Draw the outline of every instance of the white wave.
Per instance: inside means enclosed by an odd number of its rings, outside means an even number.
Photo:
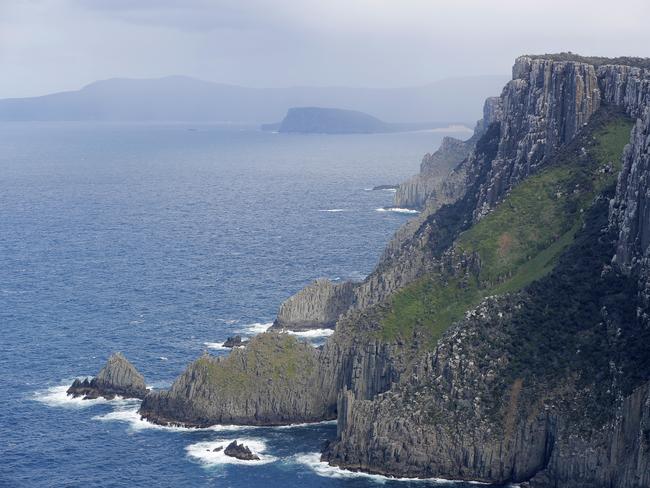
[[[249,334],[253,334],[253,335],[265,332],[273,325],[273,322],[266,323],[256,323],[248,324],[244,326],[240,329],[242,333]]]
[[[132,430],[139,431],[148,429],[174,431],[179,432],[202,431],[236,431],[254,428],[256,427],[233,425],[216,425],[204,428],[187,427],[170,425],[161,425],[153,423],[141,418],[138,412],[139,405],[134,407],[118,409],[108,413],[92,417],[93,420],[104,421],[113,421],[127,423]]]
[[[337,420],[326,420],[328,421],[313,422],[297,423],[277,426],[269,427],[275,430],[282,430],[287,429],[300,428],[330,425],[336,425]]]
[[[261,459],[248,461],[237,459],[224,454],[224,450],[227,445],[231,443],[233,439],[221,439],[213,441],[205,441],[189,445],[185,449],[189,457],[196,459],[202,464],[209,466],[228,464],[250,465],[254,466],[273,462],[278,459],[272,455],[265,454],[266,448],[265,442],[259,439],[254,439],[244,438],[242,439],[237,439],[237,443],[242,443],[250,448],[253,453],[257,455]],[[213,452],[216,447],[221,447],[221,451]]]
[[[462,480],[450,480],[438,478],[429,478],[425,479],[419,478],[405,478],[391,477],[380,475],[353,471],[329,465],[328,463],[320,460],[320,452],[298,454],[293,457],[294,461],[307,467],[320,476],[334,478],[367,478],[380,484],[384,484],[388,481],[397,481],[418,482],[442,484],[457,484]],[[488,483],[473,481],[462,481],[465,483],[479,485],[487,485]]]
[[[329,212],[333,213],[344,212],[347,210],[343,209],[336,208],[334,209],[322,209],[318,211],[321,212]]]
[[[385,188],[383,189],[382,190],[382,191],[386,191],[392,193],[396,193],[397,191],[397,189],[395,188]]]
[[[82,397],[75,397],[67,395],[67,391],[72,381],[70,383],[62,385],[51,387],[45,390],[35,392],[33,396],[34,400],[52,407],[75,408],[85,408],[95,405],[108,403],[117,404],[125,404],[130,402],[131,400],[117,396],[112,400],[108,400],[102,397],[95,399],[85,399]]]
[[[203,342],[203,343],[206,347],[210,349],[221,350],[227,350],[230,348],[225,347],[222,342]]]
[[[331,336],[334,332],[334,329],[310,329],[312,330],[298,331],[287,331],[289,334],[305,338],[323,338]]]
[[[381,212],[390,212],[397,213],[410,214],[414,214],[421,213],[417,210],[397,207],[380,207],[382,208],[377,208],[376,211]]]
[[[168,359],[168,358],[164,356],[161,356],[157,358],[162,361],[167,361]]]

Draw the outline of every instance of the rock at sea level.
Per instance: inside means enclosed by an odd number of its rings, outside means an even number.
[[[251,451],[249,447],[248,447],[243,444],[238,444],[236,439],[227,446],[224,451],[225,455],[236,458],[242,460],[260,460],[260,458]]]
[[[137,398],[142,399],[147,394],[147,390],[143,376],[135,368],[120,352],[111,355],[107,363],[100,371],[96,377],[91,379],[75,380],[71,386],[67,391],[67,394],[76,397],[82,397],[85,399],[95,399],[101,397],[111,400],[117,396],[121,396],[127,398]]]

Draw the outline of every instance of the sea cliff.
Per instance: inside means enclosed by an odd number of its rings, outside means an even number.
[[[158,422],[273,424],[338,418],[337,438],[324,449],[323,459],[336,466],[388,475],[476,480],[493,483],[526,482],[538,488],[633,488],[650,486],[650,216],[649,209],[650,73],[647,60],[587,58],[566,54],[518,57],[512,78],[498,97],[491,100],[471,142],[448,141],[442,152],[460,159],[440,182],[456,189],[445,202],[427,204],[422,213],[399,230],[385,250],[376,269],[363,282],[344,285],[318,282],[283,303],[277,324],[336,324],[336,330],[320,350],[273,332],[261,335],[243,351],[235,350],[227,359],[199,358],[167,392],[147,394],[140,413]],[[231,384],[225,380],[232,372],[239,379]]]

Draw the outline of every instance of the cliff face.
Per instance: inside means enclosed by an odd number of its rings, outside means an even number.
[[[261,334],[250,341],[245,348],[235,349],[226,357],[216,358],[206,354],[191,364],[173,384],[170,390],[151,392],[145,397],[140,409],[142,417],[159,424],[181,424],[189,426],[203,427],[216,424],[278,425],[300,422],[307,422],[335,418],[333,401],[326,401],[326,393],[314,387],[318,372],[318,351],[309,344],[299,342],[293,336],[272,332]]]
[[[442,186],[448,174],[468,156],[474,142],[473,138],[463,141],[450,137],[445,137],[437,151],[432,154],[426,154],[422,160],[420,173],[400,185],[397,189],[394,199],[394,206],[404,208],[423,209],[429,205],[438,207],[445,203],[449,203],[455,201],[455,194],[451,188]]]
[[[644,69],[584,60],[571,56],[519,57],[513,70],[513,78],[499,98],[489,102],[491,121],[479,123],[477,140],[466,158],[452,172],[458,196],[436,209],[431,206],[397,232],[374,271],[363,282],[345,287],[321,281],[293,297],[278,317],[278,323],[329,324],[336,319],[336,330],[321,350],[283,339],[285,335],[265,334],[225,359],[201,358],[166,392],[147,395],[141,413],[156,421],[180,421],[196,425],[215,423],[273,424],[338,417],[337,439],[326,448],[323,457],[333,465],[390,475],[478,480],[499,483],[527,481],[538,488],[646,488],[650,486],[650,284],[648,147],[650,143],[649,74]],[[630,122],[621,111],[636,119],[630,138]]]
[[[282,303],[273,326],[280,329],[297,330],[312,328],[328,328],[334,326],[339,316],[353,305],[355,299],[353,283],[334,284],[326,279],[319,279]]]
[[[479,138],[485,134],[489,126],[500,119],[501,113],[501,99],[497,97],[491,97],[486,100],[483,111],[483,117],[476,125],[473,136],[464,142],[450,137],[445,137],[437,151],[432,154],[426,154],[421,162],[420,173],[400,185],[397,190],[394,199],[395,207],[420,209],[430,214],[445,204],[453,203],[463,196],[466,188],[465,181],[467,165],[467,161]]]
[[[539,171],[565,142],[571,141],[602,104],[616,105],[638,119],[625,152],[615,195],[600,197],[588,215],[584,228],[551,274],[517,294],[485,301],[443,335],[432,352],[428,352],[388,390],[369,400],[345,389],[339,397],[338,439],[323,454],[332,464],[384,474],[481,480],[490,482],[525,481],[540,487],[650,487],[650,328],[648,324],[648,191],[648,72],[638,68],[603,65],[598,68],[575,60],[533,59],[520,57],[513,71],[513,80],[503,91],[498,150],[493,159],[468,166],[467,193],[474,195],[473,220],[482,220],[522,180]]]
[[[479,190],[475,219],[485,215],[506,193],[514,185],[534,172],[561,144],[570,141],[601,105],[595,68],[587,64],[575,62],[557,62],[545,59],[533,59],[525,56],[517,59],[513,68],[513,80],[507,84],[501,96],[501,137],[497,154],[491,165],[486,181]]]

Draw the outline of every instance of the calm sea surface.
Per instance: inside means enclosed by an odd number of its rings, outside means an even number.
[[[399,182],[417,171],[422,154],[436,149],[443,134],[428,132],[381,135],[282,135],[220,125],[0,124],[0,487],[99,486],[184,486],[261,487],[415,485],[423,482],[396,481],[339,471],[317,462],[321,444],[335,435],[335,424],[324,424],[286,428],[220,428],[197,430],[160,428],[138,420],[136,401],[75,401],[65,398],[65,388],[75,377],[96,374],[112,351],[122,351],[155,387],[165,387],[207,347],[213,355],[228,353],[215,346],[234,333],[251,335],[268,327],[281,301],[315,278],[325,276],[335,280],[361,279],[371,271],[389,237],[410,215],[376,210],[391,204],[392,192],[366,190],[374,185]],[[232,464],[224,456],[206,451],[231,439],[243,440],[264,455],[260,463]]]

